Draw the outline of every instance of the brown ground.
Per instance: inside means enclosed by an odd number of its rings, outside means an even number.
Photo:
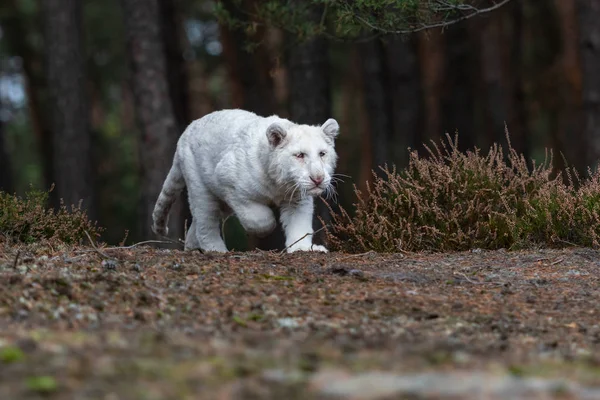
[[[565,380],[544,396],[580,397],[582,392],[570,392],[571,382],[588,391],[600,385],[600,351],[599,301],[600,253],[590,249],[548,250],[522,252],[484,251],[450,254],[295,254],[247,253],[207,255],[138,247],[133,249],[59,249],[42,245],[19,247],[0,245],[0,399],[47,398],[157,399],[161,398],[254,399],[360,398],[439,398],[431,391],[436,381],[421,390],[375,393],[386,384],[359,393],[350,380],[374,371],[398,377],[437,371],[436,379],[461,370],[463,374]],[[434,389],[443,392],[447,382]],[[512,398],[500,390],[498,397]],[[456,398],[469,398],[464,392]]]

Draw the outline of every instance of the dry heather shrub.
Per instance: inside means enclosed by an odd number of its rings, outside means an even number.
[[[502,248],[518,248],[543,245],[552,246],[569,244],[596,246],[600,232],[600,175],[596,173],[583,183],[577,176],[574,183],[571,171],[565,171],[566,183],[562,173],[553,173],[551,154],[543,164],[529,168],[525,159],[509,146],[506,157],[500,145],[494,144],[485,156],[479,150],[459,152],[458,139],[447,136],[447,140],[428,148],[429,158],[420,157],[416,151],[411,151],[409,165],[405,170],[382,168],[384,177],[374,176],[373,182],[367,186],[366,195],[355,188],[357,200],[353,217],[343,207],[339,213],[332,212],[332,223],[325,233],[332,249],[350,252],[378,251],[383,252],[431,250],[436,251],[457,251],[475,248],[495,249]]]
[[[49,192],[44,192],[32,190],[26,194],[25,198],[20,198],[0,191],[0,234],[9,239],[26,243],[31,243],[43,240],[56,240],[70,244],[79,243],[83,240],[87,240],[86,231],[92,238],[98,237],[101,231],[97,224],[90,221],[85,211],[81,209],[81,205],[73,206],[70,211],[62,202],[58,210],[47,209],[46,205]]]
[[[574,200],[571,205],[566,205],[567,211],[572,217],[574,227],[571,233],[571,238],[566,239],[574,244],[596,248],[600,246],[600,169],[594,172],[588,171],[589,178],[581,182],[576,175],[577,180],[580,184],[576,194],[575,202]]]

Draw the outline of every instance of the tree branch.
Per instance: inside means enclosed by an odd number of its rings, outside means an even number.
[[[454,10],[459,11],[471,10],[472,12],[455,19],[431,24],[422,24],[417,27],[399,30],[389,30],[373,24],[358,15],[355,15],[356,19],[371,30],[386,34],[406,34],[415,33],[429,29],[440,28],[444,29],[449,26],[474,17],[479,15],[488,13],[498,9],[511,1],[512,0],[503,0],[489,7],[480,9],[472,6],[458,5],[453,5],[446,3],[445,7],[439,9],[439,11],[445,10],[446,11]]]
[[[489,13],[498,9],[512,0],[493,0],[490,6],[483,8],[467,3],[455,4],[448,0],[421,0],[418,10],[407,10],[390,5],[387,9],[370,5],[357,5],[351,0],[338,0],[326,4],[318,24],[313,27],[303,23],[302,16],[298,14],[297,8],[288,6],[280,9],[271,7],[278,2],[271,2],[269,7],[261,7],[256,3],[254,9],[248,9],[241,4],[233,3],[236,12],[249,20],[245,23],[235,18],[227,18],[221,21],[233,28],[240,29],[244,27],[271,26],[297,35],[300,40],[306,39],[306,35],[323,35],[329,39],[345,42],[360,42],[367,41],[383,35],[392,34],[401,35],[415,33],[436,28],[445,28],[476,16]],[[346,33],[329,32],[326,28],[328,18],[332,15],[340,15],[335,11],[344,11],[346,22],[339,20],[333,24],[354,26],[358,31],[352,29]],[[398,29],[388,29],[369,19],[370,16],[376,19],[382,15],[388,16],[387,25]],[[309,7],[314,2],[307,2],[303,5]],[[371,32],[359,32],[362,28]],[[297,43],[288,43],[287,46],[292,46]]]

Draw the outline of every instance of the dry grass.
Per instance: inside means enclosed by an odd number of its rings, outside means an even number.
[[[90,221],[85,211],[81,208],[81,204],[68,207],[62,203],[57,211],[46,207],[49,192],[32,190],[23,198],[0,191],[0,233],[6,240],[25,243],[31,243],[39,241],[56,241],[69,244],[76,244],[88,239],[87,234],[93,237],[98,237],[102,229],[94,222]]]
[[[348,252],[378,251],[383,252],[412,251],[457,251],[475,248],[493,249],[504,248],[527,248],[540,246],[559,247],[567,245],[598,247],[600,231],[600,172],[590,173],[588,178],[582,179],[570,170],[556,172],[552,166],[552,155],[547,155],[545,163],[529,168],[525,159],[509,145],[507,154],[495,143],[485,156],[479,150],[464,152],[458,150],[457,137],[446,140],[427,148],[429,157],[422,157],[415,151],[411,151],[409,166],[401,171],[383,166],[384,178],[375,175],[365,194],[355,188],[356,199],[354,216],[342,208],[339,213],[333,213],[332,223],[326,232],[331,248]]]

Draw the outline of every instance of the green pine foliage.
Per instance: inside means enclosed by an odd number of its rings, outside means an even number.
[[[354,39],[370,34],[407,33],[429,26],[461,19],[470,15],[476,15],[481,10],[494,5],[493,3],[477,0],[358,0],[354,1],[336,0],[313,0],[292,2],[283,0],[273,0],[254,2],[245,2],[241,0],[217,1],[215,11],[220,21],[233,28],[244,29],[251,35],[260,26],[273,26],[295,34],[301,40],[320,34],[341,39]],[[316,9],[321,13],[318,21],[313,17]]]

